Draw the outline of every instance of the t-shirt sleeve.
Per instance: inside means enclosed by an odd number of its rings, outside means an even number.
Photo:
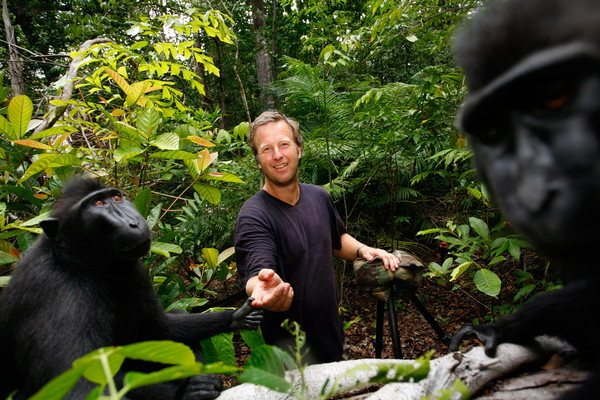
[[[274,236],[273,228],[269,226],[269,221],[262,212],[256,209],[249,210],[242,208],[236,221],[234,235],[234,243],[237,267],[239,276],[244,285],[252,277],[258,274],[261,269],[266,268],[277,270],[278,260],[276,244]]]

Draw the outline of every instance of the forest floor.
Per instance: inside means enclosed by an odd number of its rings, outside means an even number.
[[[514,296],[521,287],[517,282],[514,270],[521,268],[515,261],[495,270],[502,281],[502,290],[497,300],[474,289],[474,285],[467,285],[457,289],[454,282],[442,284],[438,281],[428,277],[424,277],[416,295],[445,332],[450,335],[454,334],[463,326],[478,321],[485,324],[490,314],[497,315],[497,308],[502,305],[510,305]],[[354,278],[353,273],[350,268],[341,278],[340,304],[344,314],[344,322],[353,321],[345,331],[347,344],[346,355],[347,359],[356,359],[375,358],[376,311],[377,307],[376,299],[369,294],[362,292]],[[396,317],[403,359],[413,359],[423,356],[431,350],[435,352],[432,358],[441,357],[448,353],[448,349],[412,302],[408,296],[402,296],[396,300]],[[221,299],[227,292],[232,293],[241,289],[241,285],[235,276],[226,281],[218,283],[212,289],[218,293]],[[384,344],[381,358],[393,359],[394,355],[390,331],[386,314],[384,326]],[[236,351],[240,365],[244,363],[249,353],[243,342],[239,339],[236,343]],[[225,386],[235,385],[235,381],[225,382]],[[243,300],[239,300],[235,305],[240,305]]]

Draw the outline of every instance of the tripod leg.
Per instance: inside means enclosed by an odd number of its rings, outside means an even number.
[[[441,327],[435,319],[418,298],[415,294],[410,296],[411,300],[415,306],[423,316],[437,334],[440,341],[445,344],[448,345],[452,339],[451,335],[447,334]]]
[[[391,334],[392,336],[392,341],[394,353],[394,357],[397,359],[402,359],[402,352],[401,345],[398,332],[395,313],[394,307],[393,292],[391,289],[390,294],[388,301],[388,316]]]
[[[384,307],[385,303],[381,300],[377,300],[377,310],[376,329],[375,346],[375,350],[376,358],[381,358],[383,345],[383,337],[384,315]]]

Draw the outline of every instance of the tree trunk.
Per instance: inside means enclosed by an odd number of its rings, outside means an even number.
[[[255,35],[255,39],[257,47],[256,61],[257,69],[257,77],[259,89],[259,98],[261,110],[274,109],[274,100],[273,96],[268,90],[268,86],[273,82],[272,67],[272,60],[268,51],[269,47],[267,38],[265,34],[265,13],[264,0],[253,0],[253,18]]]
[[[9,56],[8,65],[8,71],[11,84],[11,97],[25,94],[25,86],[23,76],[23,67],[17,49],[17,44],[14,32],[14,29],[11,23],[7,5],[7,0],[2,0],[2,14],[5,30]]]
[[[66,101],[71,99],[79,66],[83,60],[85,56],[79,55],[72,60],[69,65],[69,68],[66,74],[65,81],[66,82],[62,90],[62,95],[58,98],[61,100]],[[35,128],[34,133],[38,133],[53,126],[57,122],[67,109],[67,106],[51,106],[48,111],[42,123]],[[79,52],[84,51],[96,44],[110,42],[111,40],[104,38],[89,39],[79,48]]]

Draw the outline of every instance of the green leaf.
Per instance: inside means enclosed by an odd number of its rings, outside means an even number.
[[[130,92],[127,93],[127,96],[124,104],[126,107],[130,107],[136,104],[148,90],[151,86],[151,81],[142,81],[140,82],[136,82],[130,85]],[[143,105],[142,101],[138,102]]]
[[[154,153],[149,157],[156,158],[166,159],[181,160],[192,160],[198,158],[198,156],[194,154],[185,151],[179,150],[175,150],[173,151],[166,151]]]
[[[262,334],[260,328],[256,330],[242,329],[239,332],[243,340],[248,346],[252,351],[265,344],[265,342]]]
[[[172,132],[168,132],[157,137],[151,144],[157,147],[162,150],[179,150],[179,136]]]
[[[151,230],[152,229],[153,229],[159,218],[162,211],[162,203],[160,203],[153,208],[152,208],[146,218],[146,221]]]
[[[146,361],[167,364],[186,364],[195,363],[196,359],[192,350],[184,344],[171,341],[147,341],[123,346],[122,351],[127,358]]]
[[[217,264],[219,264],[226,260],[228,258],[235,254],[235,247],[232,246],[232,247],[226,249],[221,252],[218,256]]]
[[[61,374],[46,384],[34,395],[29,400],[62,400],[81,378],[83,372],[83,368],[73,368]]]
[[[214,205],[218,204],[221,199],[221,192],[216,188],[210,185],[201,183],[197,183],[193,185],[196,192],[210,203]]]
[[[62,134],[66,132],[76,132],[77,130],[75,127],[67,125],[59,125],[42,131],[30,136],[29,139],[38,139]]]
[[[473,265],[473,261],[468,261],[461,264],[452,270],[451,275],[451,279],[449,280],[453,281],[460,277],[465,271],[467,271],[470,266]]]
[[[447,232],[447,230],[438,228],[434,228],[430,229],[424,230],[417,232],[417,235],[423,235],[443,232]]]
[[[105,385],[108,381],[108,377],[103,366],[103,362],[107,364],[112,377],[113,375],[114,377],[121,367],[125,359],[121,347],[105,347],[92,352],[76,360],[73,364],[74,367],[79,368],[83,368],[83,376],[90,381],[98,384]]]
[[[18,261],[18,258],[15,257],[8,253],[4,251],[0,250],[0,265],[4,265],[13,263]]]
[[[235,351],[233,343],[233,332],[228,332],[215,335],[209,338],[202,341],[202,349],[204,350],[206,345],[205,341],[210,341],[214,352],[211,357],[216,357],[216,359],[212,359],[206,358],[207,362],[213,362],[222,361],[226,365],[236,366],[236,362]]]
[[[243,183],[245,182],[235,175],[230,173],[213,172],[209,172],[202,175],[205,179],[210,180],[222,181],[239,183]]]
[[[43,154],[37,161],[31,164],[24,174],[20,179],[19,182],[23,182],[32,176],[45,170],[49,168],[55,168],[65,166],[70,166],[81,165],[82,161],[81,159],[73,155],[69,154],[57,155],[59,154]]]
[[[145,187],[138,193],[134,200],[134,204],[136,208],[144,218],[148,217],[152,204],[152,193],[150,187]]]
[[[211,248],[203,248],[202,251],[202,255],[204,259],[210,268],[215,268],[218,264],[218,258],[219,254],[217,249]]]
[[[447,243],[457,245],[461,247],[467,247],[469,244],[465,241],[455,237],[451,236],[450,236],[441,235],[436,237],[436,239],[447,242]]]
[[[493,259],[486,265],[491,266],[498,263],[506,260],[507,259],[503,256],[498,256]]]
[[[286,366],[295,367],[294,362],[289,353],[275,346],[263,345],[254,350],[247,362],[242,373],[239,378],[239,382],[257,384],[282,393],[286,393],[292,388],[292,384],[285,380],[285,372]]]
[[[536,285],[532,283],[526,285],[519,290],[515,296],[514,295],[513,301],[517,302],[522,298],[526,296],[536,289]]]
[[[6,137],[10,140],[17,140],[18,138],[16,133],[13,127],[10,123],[4,116],[0,115],[0,132],[6,135]]]
[[[485,240],[489,240],[490,238],[490,234],[488,226],[485,221],[475,217],[469,217],[469,222],[474,231],[482,238]]]
[[[139,115],[136,125],[137,129],[144,134],[146,138],[150,138],[157,130],[161,119],[161,113],[153,107],[148,109],[144,109]]]
[[[8,117],[13,128],[16,134],[17,139],[21,138],[25,135],[33,113],[33,104],[30,98],[24,95],[19,95],[12,99],[8,107]]]
[[[501,287],[501,281],[499,277],[493,272],[487,269],[479,269],[474,275],[473,279],[477,288],[482,292],[490,296],[495,297],[499,294]]]
[[[143,150],[139,148],[125,147],[119,147],[114,151],[113,155],[116,162],[121,162],[132,158],[144,153],[144,150]]]
[[[177,245],[169,243],[153,241],[151,245],[150,251],[157,254],[162,255],[165,257],[170,257],[170,253],[181,254],[183,250]]]
[[[228,374],[235,373],[238,369],[235,367],[222,365],[222,364],[203,365],[202,363],[195,363],[191,364],[184,364],[172,366],[158,371],[146,374],[134,372],[127,373],[125,377],[125,382],[127,386],[127,391],[141,387],[172,381],[178,379],[182,379],[201,374]]]

